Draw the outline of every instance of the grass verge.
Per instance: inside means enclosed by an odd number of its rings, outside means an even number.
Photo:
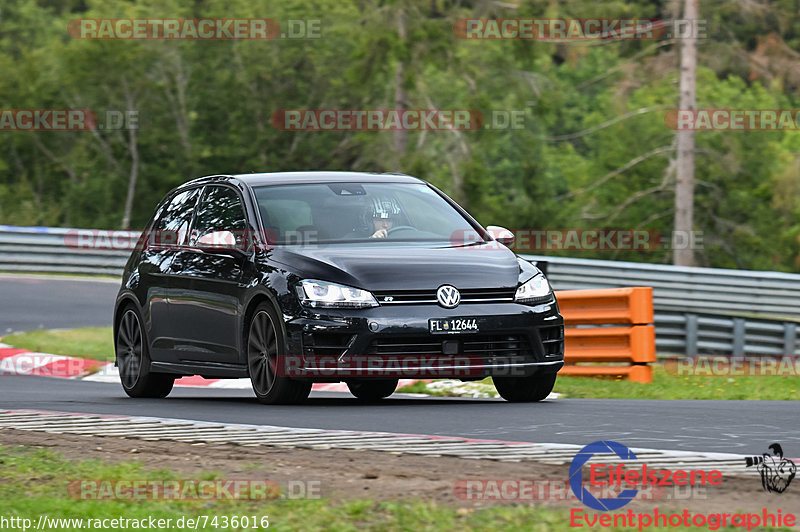
[[[33,351],[109,362],[114,360],[114,352],[112,328],[83,328],[64,330],[38,330],[8,335],[3,338],[3,342],[17,348]]]
[[[86,529],[86,520],[121,518],[132,519],[172,519],[173,526],[180,518],[217,517],[220,525],[223,517],[252,516],[260,523],[263,516],[268,516],[269,530],[371,530],[400,531],[453,530],[536,531],[563,530],[569,527],[569,511],[526,506],[498,506],[484,509],[458,508],[425,501],[402,501],[376,502],[369,499],[335,502],[325,499],[275,499],[267,501],[81,500],[68,492],[69,482],[86,479],[107,481],[180,480],[176,473],[166,470],[148,470],[137,462],[124,462],[111,465],[95,460],[71,461],[50,450],[0,446],[0,498],[3,502],[2,516],[7,519],[14,517],[32,519],[35,525],[42,514],[51,519],[81,518]],[[209,521],[199,522],[198,530],[264,530],[261,526],[237,527],[211,526]],[[49,521],[51,530],[74,530],[80,527],[62,522],[60,527]],[[224,480],[208,472],[201,480]]]
[[[643,384],[620,379],[610,379],[558,376],[554,391],[567,398],[656,399],[706,399],[729,400],[800,400],[800,377],[769,376],[753,377],[679,376],[668,373],[661,364],[655,364],[652,383]],[[436,381],[429,383],[419,381],[397,391],[408,393],[425,393],[436,396],[464,396],[460,387],[442,387],[436,385]],[[469,385],[484,390],[491,384],[491,377]]]
[[[199,500],[194,494],[209,492],[180,490],[176,492],[194,496],[194,500],[152,500],[146,497],[147,490],[136,492],[122,483],[135,481],[140,485],[168,481],[183,481],[182,486],[216,480],[222,484],[227,480],[220,473],[204,472],[200,478],[187,479],[168,469],[149,469],[134,461],[108,463],[100,460],[70,459],[53,450],[20,446],[0,446],[0,498],[3,502],[0,520],[6,520],[2,528],[52,530],[109,529],[237,530],[320,531],[324,530],[351,531],[362,530],[411,532],[426,531],[535,531],[570,530],[573,510],[576,526],[596,531],[591,524],[607,514],[583,508],[547,507],[541,504],[522,503],[509,505],[487,503],[481,507],[464,507],[456,504],[408,499],[381,501],[365,498],[334,501],[326,498],[306,499],[280,497],[267,500],[210,500],[206,497]],[[91,493],[93,498],[82,497],[78,487],[82,481],[111,488]],[[715,527],[710,530],[742,530],[731,526]],[[610,526],[601,530],[626,530],[630,529]],[[710,529],[690,527],[686,530],[706,530]],[[127,521],[115,525],[113,519]]]
[[[654,364],[653,383],[637,383],[619,379],[605,379],[561,376],[557,379],[554,391],[571,398],[667,399],[711,399],[734,400],[800,400],[800,377],[772,376],[680,376],[668,373],[661,364]]]

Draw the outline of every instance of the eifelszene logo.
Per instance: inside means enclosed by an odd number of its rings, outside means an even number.
[[[765,453],[760,456],[745,457],[746,467],[757,466],[762,482],[762,487],[768,492],[783,493],[788,487],[796,474],[797,466],[793,461],[784,457],[782,448],[779,443],[774,443],[768,447],[772,451],[772,455]]]
[[[636,454],[624,445],[614,441],[597,441],[587,445],[578,452],[570,465],[569,476],[570,486],[575,496],[587,506],[593,509],[603,511],[616,510],[625,506],[638,494],[638,490],[627,489],[622,491],[617,498],[597,498],[587,489],[583,486],[582,467],[597,453],[613,453],[623,460],[637,460]]]
[[[585,505],[595,510],[604,511],[617,510],[626,505],[640,493],[640,489],[629,489],[635,487],[644,490],[654,487],[666,487],[664,488],[719,486],[722,482],[722,472],[716,469],[709,470],[695,469],[660,469],[646,463],[636,462],[637,458],[633,451],[622,444],[614,441],[596,441],[586,446],[578,452],[570,465],[570,487],[577,498]],[[588,488],[607,487],[616,487],[617,497],[596,497],[584,484],[582,470],[589,460],[600,454],[615,454],[610,463],[593,463],[589,466],[590,472]]]

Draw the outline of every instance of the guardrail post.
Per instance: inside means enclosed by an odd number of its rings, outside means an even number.
[[[694,314],[686,314],[685,335],[685,354],[688,356],[696,356],[698,353],[697,349],[698,329],[698,316]]]
[[[784,354],[787,356],[793,356],[795,352],[796,344],[796,324],[791,322],[784,322]]]
[[[745,320],[742,318],[733,318],[733,356],[739,358],[744,355],[745,339]]]

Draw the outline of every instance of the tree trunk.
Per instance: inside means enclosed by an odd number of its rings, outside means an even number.
[[[122,221],[121,225],[121,229],[125,230],[129,229],[132,207],[139,170],[138,135],[137,127],[132,127],[128,130],[129,136],[129,147],[131,163],[128,186]],[[129,92],[126,95],[128,109],[134,109],[134,101]]]
[[[395,81],[394,108],[400,112],[408,107],[408,96],[403,86],[404,76],[404,64],[402,59],[398,59],[395,70]],[[408,131],[400,128],[394,131],[393,137],[395,150],[399,161],[406,154],[408,141]],[[397,26],[398,24],[398,37],[402,42],[401,46],[405,47],[406,34],[405,13],[401,10],[398,14]],[[399,167],[394,170],[401,170]]]
[[[689,266],[694,265],[694,253],[691,247],[693,224],[694,180],[694,159],[695,139],[693,130],[678,130],[677,135],[677,150],[674,229],[672,241],[674,265]],[[679,110],[696,109],[696,83],[697,43],[695,34],[683,36],[681,41]],[[684,0],[683,19],[693,22],[698,19],[698,0]]]

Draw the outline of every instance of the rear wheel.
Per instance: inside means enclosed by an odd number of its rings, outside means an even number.
[[[359,399],[369,401],[373,401],[385,398],[391,395],[396,390],[398,383],[398,379],[371,379],[369,380],[359,380],[347,382],[347,386],[352,394]]]
[[[494,385],[500,396],[510,402],[537,402],[543,400],[551,393],[555,383],[557,375],[556,373],[541,373],[526,377],[499,377],[493,378]]]
[[[150,368],[150,361],[147,341],[138,312],[134,308],[129,306],[124,310],[118,326],[115,342],[115,350],[121,383],[127,395],[137,398],[159,398],[166,397],[172,390],[175,378],[169,374],[151,373]]]
[[[281,373],[279,366],[285,356],[286,346],[282,331],[277,325],[277,316],[269,305],[262,303],[255,310],[248,324],[246,336],[248,369],[254,392],[259,401],[265,404],[286,404],[302,402],[308,397],[311,389],[311,383],[291,379]]]

